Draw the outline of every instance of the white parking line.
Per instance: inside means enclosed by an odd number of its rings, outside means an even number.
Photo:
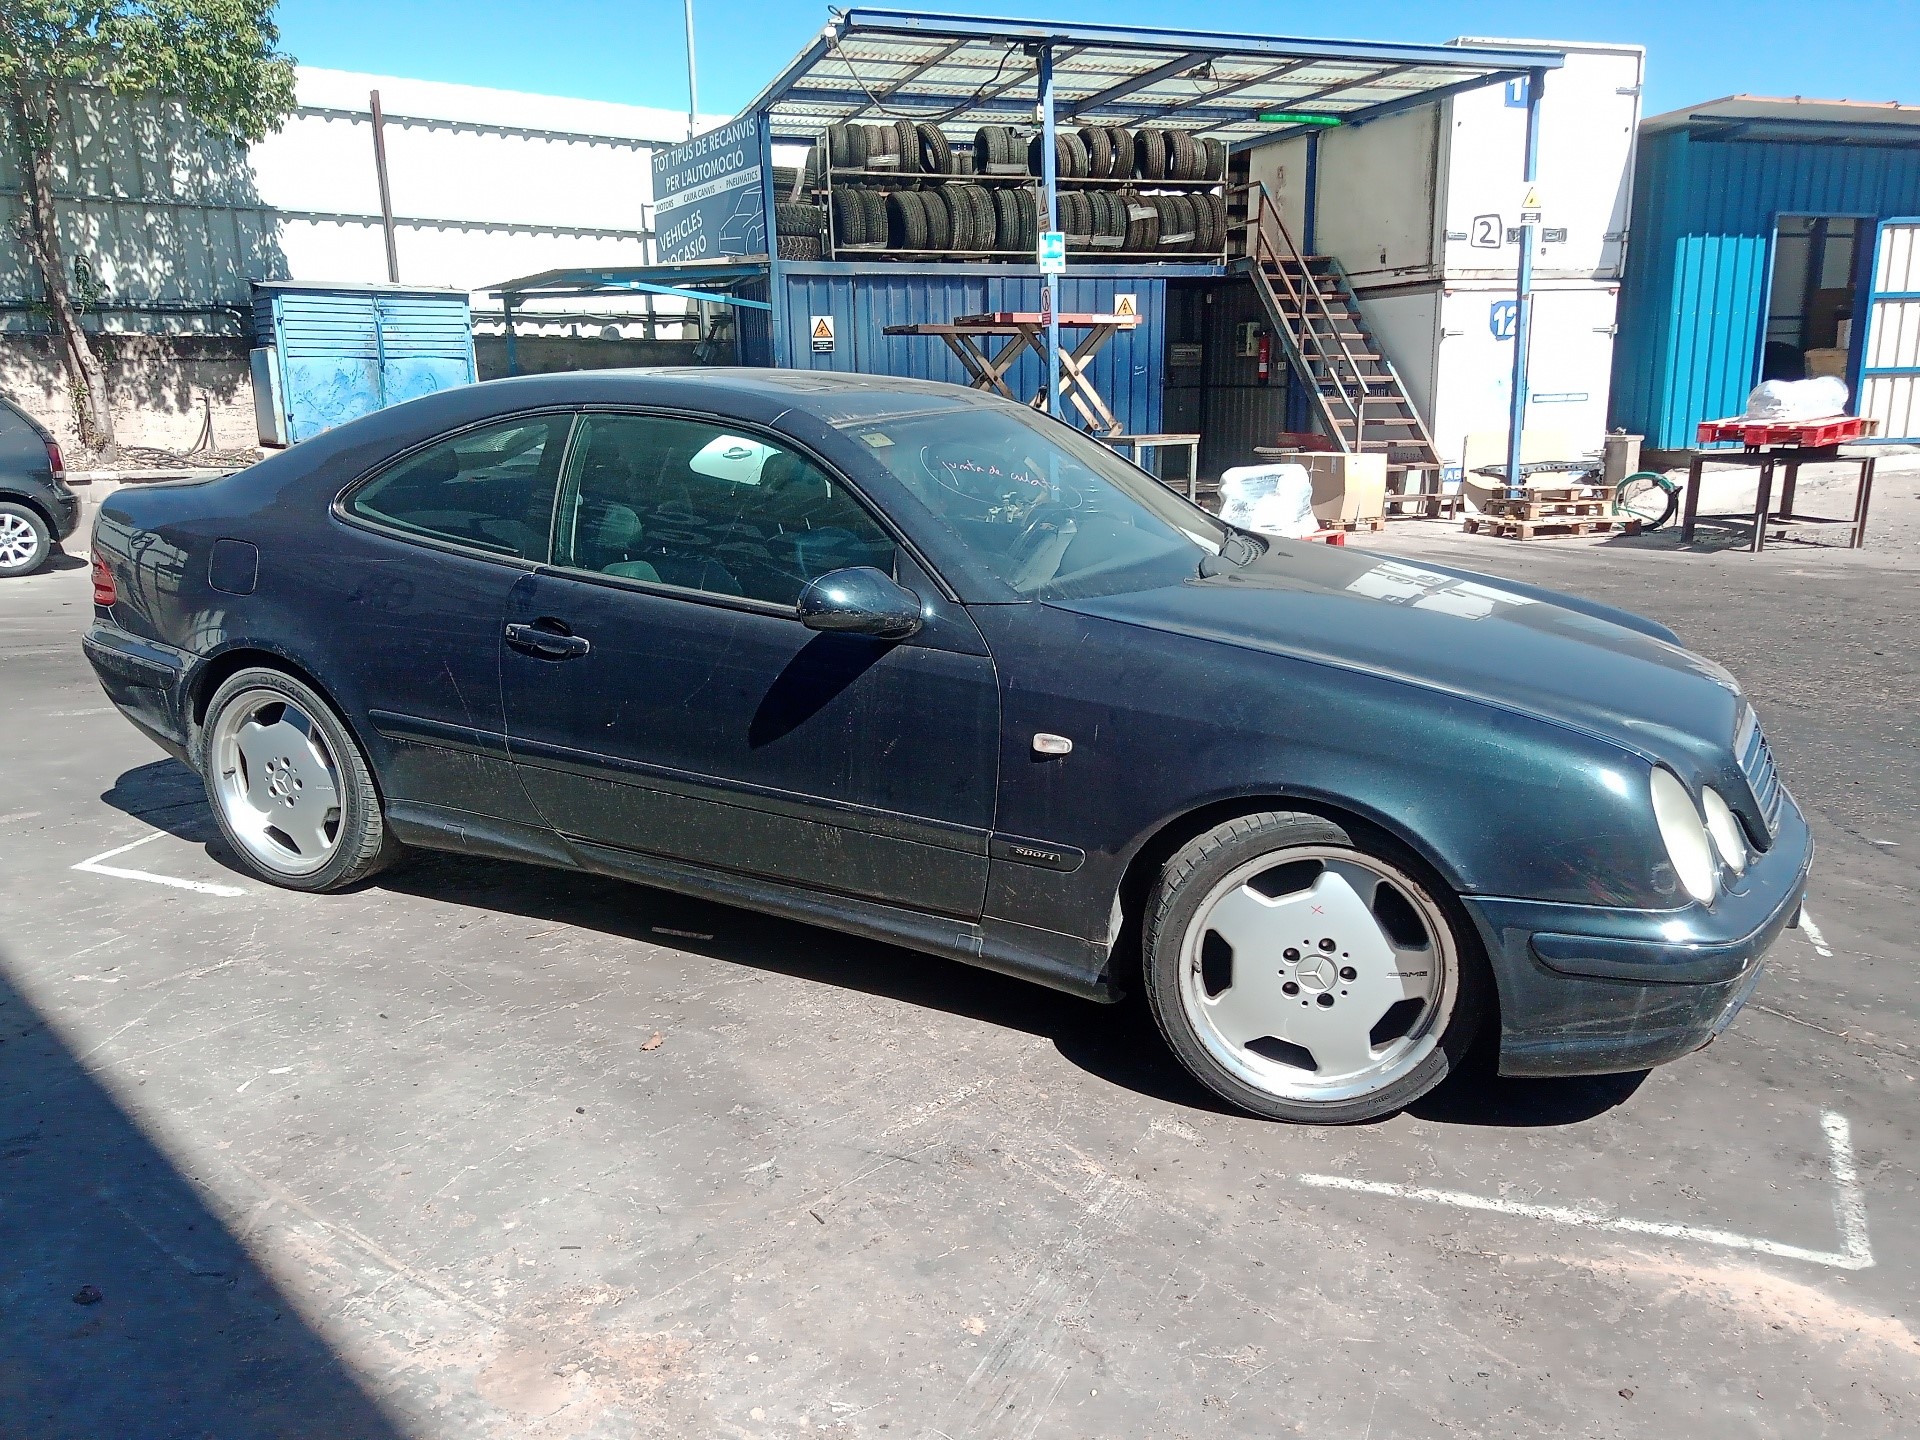
[[[73,870],[116,878],[147,882],[215,896],[237,897],[248,893],[242,888],[209,882],[196,881],[139,870],[107,865],[102,863],[165,836],[169,832],[157,831],[140,839],[99,854],[72,866]]]
[[[1835,1191],[1833,1206],[1843,1248],[1837,1251],[1814,1250],[1713,1228],[1606,1215],[1597,1209],[1542,1205],[1419,1186],[1359,1180],[1343,1176],[1303,1173],[1292,1178],[1310,1186],[1371,1194],[1546,1221],[1569,1226],[1689,1241],[1851,1270],[1870,1268],[1875,1262],[1870,1248],[1865,1200],[1856,1171],[1848,1120],[1828,1111],[1820,1119],[1829,1147],[1829,1168]]]
[[[1824,958],[1832,958],[1833,953],[1828,946],[1820,929],[1803,906],[1801,912],[1800,927],[1818,954]]]

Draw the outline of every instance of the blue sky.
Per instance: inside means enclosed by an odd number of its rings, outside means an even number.
[[[1366,4],[1293,6],[1232,0],[1104,0],[1099,6],[1043,0],[987,0],[972,13],[1436,43],[1461,35],[1634,42],[1649,48],[1646,114],[1736,92],[1920,103],[1920,0],[1372,0]],[[674,108],[687,103],[681,0],[438,0],[282,0],[279,13],[286,45],[304,64]],[[826,22],[826,5],[807,0],[695,0],[702,111],[730,111],[743,103]],[[914,5],[901,0],[898,8],[961,11],[951,0]]]

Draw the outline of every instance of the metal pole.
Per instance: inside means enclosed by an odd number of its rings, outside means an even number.
[[[516,330],[514,312],[514,302],[511,296],[503,296],[503,309],[505,325],[505,350],[507,374],[511,376],[519,373],[517,361],[516,340]]]
[[[685,0],[685,19],[687,59],[689,86],[688,139],[692,138],[697,131],[697,86],[695,56],[695,41],[693,0]]]
[[[1045,230],[1058,230],[1057,180],[1055,143],[1056,127],[1052,45],[1041,45],[1038,57],[1039,103],[1042,132],[1042,175],[1044,194]],[[1061,415],[1059,310],[1054,276],[1042,276],[1044,306],[1047,320],[1046,389],[1048,413],[1057,417]]]
[[[379,90],[369,92],[378,190],[384,235],[388,282],[397,284],[400,280],[384,133],[384,119]]]
[[[1306,137],[1302,203],[1302,229],[1300,245],[1303,256],[1315,253],[1317,241],[1317,222],[1320,131],[1311,129]],[[1310,423],[1305,386],[1313,381],[1305,375],[1288,374],[1287,378],[1286,417],[1289,432],[1301,432],[1307,430]]]
[[[1522,443],[1528,398],[1528,377],[1532,291],[1533,251],[1536,229],[1522,214],[1519,230],[1519,250],[1515,295],[1516,305],[1506,481],[1509,489],[1519,489],[1523,483],[1521,468]],[[1523,181],[1530,187],[1537,177],[1540,103],[1547,72],[1534,69],[1527,79],[1526,128]]]

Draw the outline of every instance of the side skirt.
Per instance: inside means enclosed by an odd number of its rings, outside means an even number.
[[[413,801],[393,801],[387,806],[387,819],[400,841],[417,847],[585,871],[780,916],[970,964],[1103,1003],[1121,998],[1109,980],[1107,948],[1084,939],[989,918],[974,924],[748,875],[705,868],[672,859],[564,837],[550,830]]]

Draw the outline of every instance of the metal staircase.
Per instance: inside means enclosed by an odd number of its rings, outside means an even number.
[[[1431,437],[1400,378],[1364,319],[1344,270],[1332,256],[1301,254],[1263,184],[1247,185],[1243,253],[1232,264],[1250,277],[1297,382],[1302,384],[1317,426],[1344,453],[1385,453],[1390,509],[1417,502],[1422,513],[1443,503],[1438,495],[1439,460]]]

